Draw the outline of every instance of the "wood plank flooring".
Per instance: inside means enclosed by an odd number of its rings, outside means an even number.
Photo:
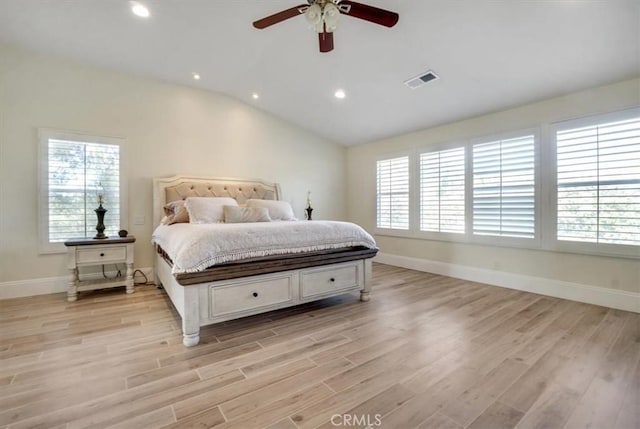
[[[118,289],[82,293],[78,302],[67,303],[65,293],[0,301],[0,428],[259,428],[280,429],[349,427],[493,429],[504,428],[640,428],[640,315],[403,269],[374,263],[374,282],[371,302],[361,303],[354,294],[202,328],[200,346],[183,348],[178,316],[163,292],[152,286],[139,286],[131,296]]]

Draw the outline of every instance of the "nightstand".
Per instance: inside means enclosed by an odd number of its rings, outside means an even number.
[[[122,238],[118,237],[102,239],[96,239],[86,238],[69,240],[64,243],[67,247],[68,257],[68,268],[71,272],[71,278],[68,289],[68,301],[77,301],[77,292],[122,286],[126,286],[126,294],[134,293],[133,270],[135,237],[129,236]],[[106,264],[126,264],[126,273],[124,277],[97,279],[79,280],[79,267],[101,266]]]

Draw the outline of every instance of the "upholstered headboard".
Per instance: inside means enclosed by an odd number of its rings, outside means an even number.
[[[153,215],[154,225],[158,225],[164,215],[163,206],[169,202],[184,199],[191,196],[204,197],[233,197],[239,204],[243,204],[249,199],[280,200],[281,194],[279,184],[256,179],[242,179],[207,177],[199,177],[178,175],[164,178],[153,178]]]

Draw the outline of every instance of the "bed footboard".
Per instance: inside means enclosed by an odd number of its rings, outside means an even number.
[[[301,269],[290,270],[227,280],[213,281],[183,286],[174,277],[168,264],[161,255],[155,254],[156,278],[164,288],[182,319],[183,344],[188,347],[198,345],[200,326],[203,326],[300,304],[355,291],[360,291],[360,301],[369,301],[371,286],[372,262],[371,258]]]

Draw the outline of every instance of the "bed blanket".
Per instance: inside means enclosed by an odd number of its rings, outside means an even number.
[[[172,274],[178,274],[198,272],[214,265],[259,257],[361,246],[369,248],[376,248],[375,239],[361,227],[352,223],[333,221],[280,221],[272,222],[226,224],[222,223],[202,224],[187,224],[159,225],[152,235],[152,241],[163,249],[173,261]]]

